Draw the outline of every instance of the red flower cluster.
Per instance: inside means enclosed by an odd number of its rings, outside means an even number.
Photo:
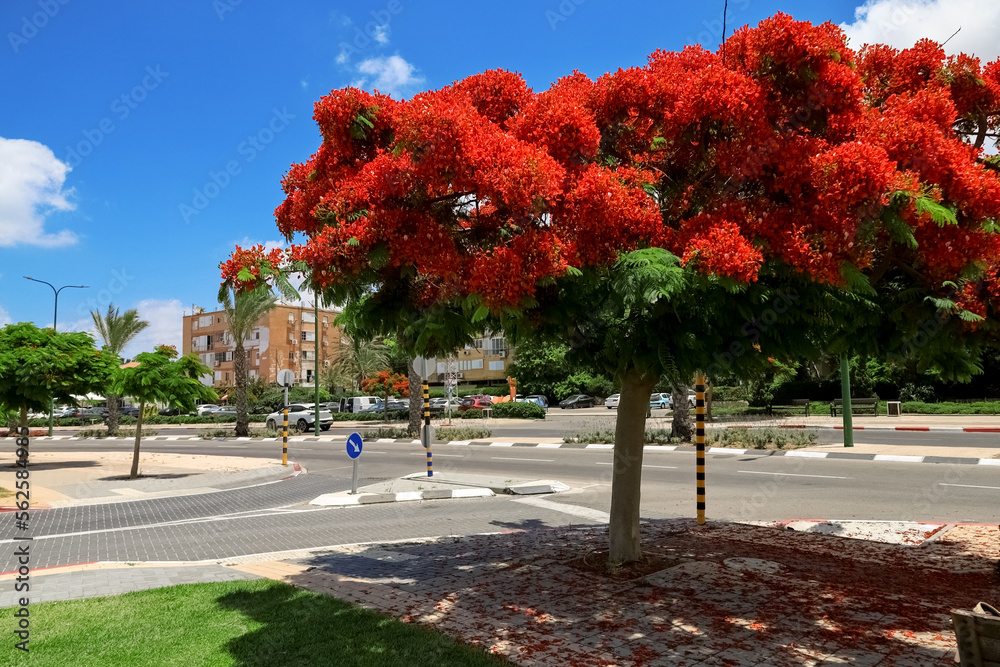
[[[286,258],[286,252],[278,248],[265,253],[263,245],[257,245],[247,249],[237,246],[230,258],[220,264],[223,282],[231,284],[238,291],[255,288],[262,277],[262,268],[271,269],[276,269],[282,265]],[[244,269],[251,274],[252,279],[248,280],[241,279],[240,274]]]
[[[678,53],[654,52],[645,66],[619,70],[592,80],[577,71],[544,91],[533,93],[518,74],[497,69],[400,101],[350,88],[330,93],[316,104],[315,118],[324,137],[318,151],[305,163],[292,166],[283,183],[287,197],[275,212],[280,230],[290,237],[299,232],[306,240],[288,253],[308,263],[323,286],[349,282],[363,274],[373,289],[406,285],[412,301],[424,307],[478,294],[491,309],[529,304],[541,284],[565,274],[567,268],[609,265],[624,251],[658,245],[678,255],[691,269],[748,283],[774,261],[801,273],[805,278],[840,285],[844,263],[873,272],[881,260],[902,258],[939,291],[946,280],[964,285],[962,276],[984,275],[977,293],[987,312],[995,299],[1000,247],[988,220],[1000,220],[1000,181],[969,143],[982,128],[1000,125],[1000,61],[984,66],[967,55],[948,58],[937,44],[925,40],[902,52],[882,45],[851,51],[840,29],[829,22],[818,27],[781,14],[735,32],[722,55],[691,46]],[[241,288],[285,256],[240,249],[223,266],[223,277]],[[885,221],[890,205],[912,229],[919,246],[915,251]]]
[[[378,373],[373,377],[362,380],[361,385],[362,390],[376,396],[384,396],[388,395],[392,396],[405,397],[409,397],[409,387],[408,378],[404,375],[387,370]]]

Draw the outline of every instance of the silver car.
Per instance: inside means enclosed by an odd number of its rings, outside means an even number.
[[[314,427],[315,419],[315,413],[314,404],[290,404],[288,408],[288,421],[290,425],[294,425],[302,432]],[[277,430],[283,425],[283,412],[279,410],[271,413],[266,418],[266,425],[268,429]],[[321,405],[319,413],[320,428],[325,431],[329,429],[333,422],[332,413]]]

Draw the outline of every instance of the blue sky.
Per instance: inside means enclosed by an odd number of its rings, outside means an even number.
[[[0,323],[26,321],[51,325],[52,290],[23,279],[24,274],[57,284],[87,284],[88,290],[64,290],[60,297],[60,328],[87,329],[91,308],[136,307],[154,326],[127,352],[136,353],[163,341],[179,345],[181,316],[194,304],[214,309],[220,263],[237,244],[278,240],[272,213],[281,200],[280,179],[291,163],[305,160],[320,144],[312,117],[312,104],[329,90],[355,84],[405,97],[493,67],[519,71],[536,91],[576,68],[593,77],[615,68],[641,65],[655,48],[674,50],[695,42],[714,49],[719,44],[724,0],[637,3],[590,0],[479,2],[395,0],[336,4],[305,0],[257,4],[238,0],[180,0],[170,3],[64,0],[5,0],[0,9],[0,87],[5,97],[0,116]],[[949,45],[995,59],[1000,3],[990,0],[873,0],[858,13],[858,0],[798,1],[730,0],[729,30],[783,10],[804,21],[845,23],[854,38],[909,46],[918,35],[943,40],[964,22],[961,38]]]

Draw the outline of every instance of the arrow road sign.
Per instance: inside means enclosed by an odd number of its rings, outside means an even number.
[[[352,459],[357,459],[361,455],[363,447],[363,439],[359,433],[355,432],[350,435],[347,439],[346,446],[347,455]]]

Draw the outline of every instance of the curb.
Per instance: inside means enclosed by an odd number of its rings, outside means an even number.
[[[361,494],[353,496],[337,496],[333,494],[322,495],[310,501],[310,505],[333,506],[347,506],[399,502],[477,497],[491,497],[495,495],[490,489],[480,488],[472,488],[470,489],[442,490],[431,490],[419,492],[404,492],[380,494]]]

